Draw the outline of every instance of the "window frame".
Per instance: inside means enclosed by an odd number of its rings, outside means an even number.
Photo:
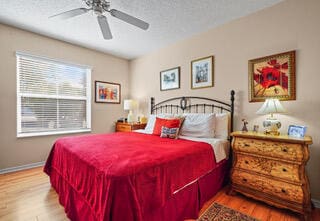
[[[76,64],[71,62],[67,62],[42,56],[33,55],[25,52],[16,51],[16,80],[17,78],[16,87],[16,103],[17,119],[16,123],[17,127],[16,130],[17,134],[17,138],[28,137],[43,136],[52,135],[67,134],[78,133],[91,132],[91,105],[92,101],[91,96],[91,81],[92,67],[84,65]],[[87,87],[85,99],[82,99],[76,96],[51,95],[47,94],[42,96],[29,94],[28,98],[29,97],[44,98],[63,99],[78,100],[82,100],[86,101],[86,116],[87,128],[79,129],[61,130],[53,131],[31,132],[22,132],[21,123],[21,98],[24,93],[20,93],[20,71],[19,69],[20,65],[20,61],[19,57],[24,57],[36,61],[42,61],[49,62],[53,64],[70,66],[75,67],[86,69],[86,89]]]

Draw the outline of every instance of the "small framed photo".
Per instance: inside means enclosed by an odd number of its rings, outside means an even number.
[[[305,126],[289,125],[288,131],[288,135],[293,137],[302,138],[304,137],[306,132],[306,128]]]
[[[196,89],[200,88],[213,87],[214,83],[214,78],[213,80],[214,72],[214,56],[208,56],[210,57],[206,57],[191,61],[191,89]]]
[[[117,83],[105,82],[99,81],[95,81],[95,102],[98,103],[109,103],[120,104],[121,98],[121,85]]]
[[[179,89],[180,87],[180,67],[177,67],[173,68],[166,70],[160,72],[160,90],[162,91],[166,90]]]

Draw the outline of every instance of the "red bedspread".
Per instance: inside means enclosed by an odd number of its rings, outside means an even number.
[[[212,147],[208,144],[200,142],[162,138],[156,136],[137,133],[115,133],[108,134],[77,136],[62,138],[56,141],[47,160],[44,170],[49,176],[54,171],[82,197],[81,204],[85,203],[91,210],[91,216],[71,214],[75,212],[68,205],[64,205],[69,218],[80,220],[95,220],[116,221],[143,220],[144,214],[163,205],[168,198],[177,190],[194,180],[207,173],[215,167],[215,161]],[[60,200],[71,196],[61,195],[66,193],[58,190]],[[56,179],[53,175],[50,179]]]

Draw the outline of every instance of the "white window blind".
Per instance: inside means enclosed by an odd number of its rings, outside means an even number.
[[[50,59],[16,52],[17,62],[17,137],[45,135],[53,134],[83,132],[91,130],[91,69],[85,66],[70,64]]]

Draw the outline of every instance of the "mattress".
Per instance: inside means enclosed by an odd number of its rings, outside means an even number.
[[[230,144],[228,140],[216,138],[202,138],[186,136],[179,136],[179,139],[183,139],[195,141],[204,142],[210,144],[214,151],[214,152],[216,163],[218,163],[223,160],[225,159],[228,160],[229,156],[230,148]],[[138,129],[140,130],[136,130],[133,132],[148,134],[150,134],[151,133],[147,131],[142,129]]]

